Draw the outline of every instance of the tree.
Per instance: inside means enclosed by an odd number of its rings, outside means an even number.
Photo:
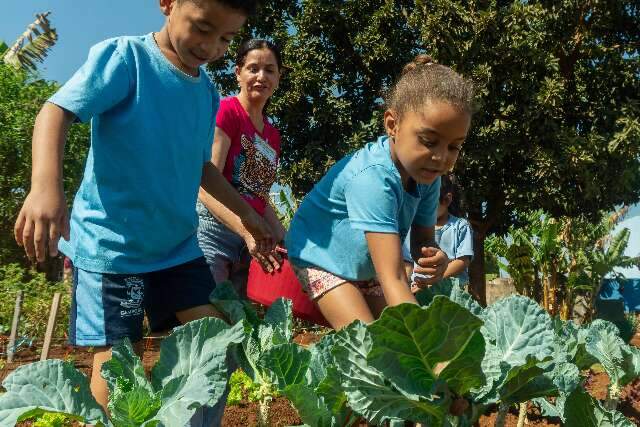
[[[640,197],[640,44],[640,9],[636,1],[471,1],[373,0],[368,2],[317,0],[296,1],[266,0],[259,16],[251,20],[247,34],[272,38],[282,46],[288,72],[269,108],[284,136],[281,182],[290,185],[297,196],[305,194],[334,161],[382,133],[381,96],[407,61],[423,51],[471,78],[477,83],[479,107],[456,172],[463,187],[462,195],[475,233],[475,256],[471,270],[472,286],[479,299],[484,300],[483,242],[488,233],[502,233],[517,220],[512,212],[542,208],[552,216],[597,218],[600,210],[612,210],[615,205],[635,203]],[[211,67],[215,79],[227,93],[237,89],[228,62],[223,61]]]
[[[18,247],[13,237],[13,226],[30,185],[31,163],[31,137],[36,116],[43,104],[58,89],[58,83],[42,81],[37,72],[36,62],[42,62],[57,39],[56,31],[50,25],[48,12],[43,14],[37,14],[35,20],[10,48],[0,40],[0,86],[0,264],[7,264],[13,262],[27,263],[23,249]],[[71,127],[67,141],[63,166],[65,193],[69,205],[79,185],[89,142],[89,128],[86,124]]]

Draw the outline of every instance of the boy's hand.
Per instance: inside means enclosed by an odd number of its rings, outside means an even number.
[[[54,256],[58,254],[57,244],[61,236],[66,240],[70,239],[70,231],[68,211],[64,195],[61,189],[52,190],[48,188],[40,190],[34,189],[28,194],[18,216],[14,229],[15,238],[18,245],[23,246],[27,255],[32,261],[42,262],[46,259],[47,249],[50,256]]]
[[[259,253],[270,253],[275,247],[275,240],[273,237],[271,229],[264,219],[252,209],[247,209],[247,214],[241,218],[242,224],[249,234],[251,235],[255,242],[256,252]]]
[[[435,283],[441,280],[445,271],[449,261],[447,255],[442,250],[431,247],[422,247],[421,252],[423,256],[416,261],[418,265],[414,267],[414,272],[418,275],[425,275],[431,277],[423,277],[415,276],[415,284],[420,287],[425,287]]]
[[[282,258],[277,250],[273,250],[269,252],[261,252],[258,250],[258,246],[254,238],[250,233],[246,233],[243,237],[247,246],[248,251],[251,257],[255,259],[260,265],[264,271],[270,273],[281,268]]]

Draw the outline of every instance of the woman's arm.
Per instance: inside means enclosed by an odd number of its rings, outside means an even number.
[[[389,306],[393,306],[403,303],[411,303],[418,304],[413,294],[410,290],[403,259],[399,236],[393,233],[386,233],[366,232],[365,234],[369,250],[376,272],[378,280],[383,290],[386,301]]]
[[[215,217],[219,219],[223,224],[240,236],[244,236],[247,231],[242,224],[240,218],[201,188],[199,189],[199,199]],[[220,128],[216,126],[212,150],[212,162],[221,173],[223,172],[231,142],[229,136]]]
[[[264,247],[247,229],[241,218],[226,206],[213,197],[201,187],[199,191],[199,199],[212,214],[231,230],[243,238],[247,246],[248,251],[251,256],[257,259],[265,271],[270,271],[280,268],[280,258],[278,254],[271,254],[272,246]],[[222,173],[225,166],[231,141],[228,135],[220,128],[216,126],[212,151],[212,164]],[[274,243],[279,242],[279,234],[273,234],[278,230],[273,230],[273,226],[269,222],[268,218],[263,218],[271,231]]]

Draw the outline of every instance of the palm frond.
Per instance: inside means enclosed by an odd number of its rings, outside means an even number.
[[[58,37],[55,29],[51,27],[48,17],[50,12],[36,15],[36,20],[26,28],[27,29],[5,53],[3,57],[4,62],[18,69],[22,68],[31,71],[35,71],[37,63],[43,62],[51,48],[57,41]]]

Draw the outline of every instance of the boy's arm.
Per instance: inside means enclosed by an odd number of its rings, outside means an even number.
[[[25,248],[25,252],[30,259],[41,262],[45,260],[47,246],[50,255],[54,257],[58,253],[57,244],[61,235],[68,241],[70,236],[68,211],[65,200],[62,177],[62,162],[66,137],[69,127],[75,118],[73,114],[52,103],[45,103],[35,121],[32,144],[32,165],[31,188],[18,215],[14,230],[16,242]]]
[[[414,268],[414,272],[420,275],[426,275],[431,276],[424,278],[417,276],[415,280],[419,287],[433,284],[441,280],[449,262],[448,258],[444,252],[440,250],[435,241],[435,226],[426,227],[418,225],[414,223],[411,228],[411,255],[418,265]]]
[[[450,261],[447,266],[446,270],[443,275],[443,278],[447,278],[456,276],[463,272],[469,266],[471,259],[469,256],[464,256]]]
[[[369,250],[376,272],[377,278],[383,290],[386,302],[390,306],[397,305],[403,303],[411,303],[418,304],[409,287],[408,281],[403,260],[399,236],[393,233],[366,232],[365,234]]]
[[[269,252],[274,248],[275,244],[270,228],[265,222],[245,200],[241,198],[238,193],[224,177],[220,171],[216,168],[212,162],[207,162],[203,165],[201,184],[201,198],[207,207],[210,200],[207,195],[215,199],[237,216],[242,227],[253,236],[256,242],[259,252]]]
[[[271,203],[267,202],[264,214],[264,218],[267,223],[271,228],[274,234],[274,238],[279,244],[285,237],[286,231],[280,220],[277,215]]]

